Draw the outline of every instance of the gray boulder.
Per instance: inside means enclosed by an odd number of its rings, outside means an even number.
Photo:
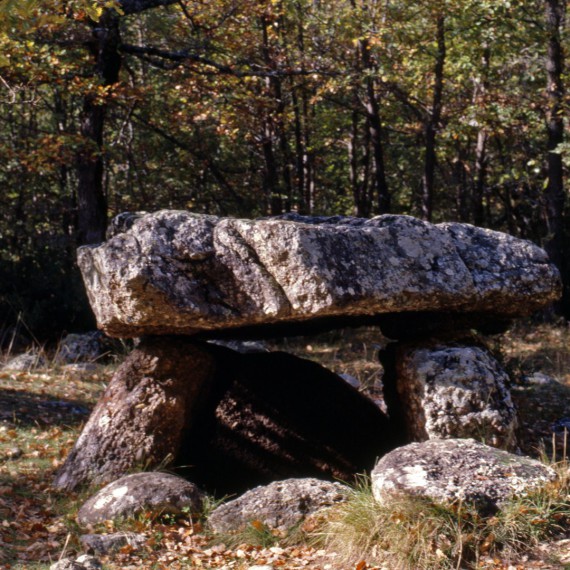
[[[87,483],[107,483],[139,468],[152,469],[167,465],[207,490],[221,495],[241,493],[256,486],[291,477],[350,480],[355,474],[370,470],[378,457],[397,446],[398,435],[385,414],[372,402],[336,375],[313,362],[280,352],[242,354],[214,344],[195,341],[190,337],[161,336],[145,338],[117,371],[55,479],[56,487],[70,490]]]
[[[47,366],[47,361],[41,353],[37,352],[29,352],[27,353],[23,353],[12,358],[2,366],[2,370],[20,372],[29,372],[34,370],[43,368]]]
[[[517,417],[508,386],[509,378],[495,358],[484,347],[456,344],[423,343],[410,345],[401,345],[397,350],[397,389],[403,404],[402,408],[410,441],[421,441],[440,438],[473,438],[493,446],[512,450],[516,449],[516,437]]]
[[[304,520],[308,516],[318,511],[346,500],[349,488],[339,483],[324,481],[313,478],[279,480],[266,486],[260,486],[247,492],[241,496],[217,507],[211,514],[208,520],[210,526],[216,532],[221,533],[241,530],[253,522],[261,524],[267,529],[283,531],[287,531]]]
[[[538,461],[484,445],[471,439],[440,439],[406,445],[387,454],[378,461],[371,474],[373,493],[378,501],[388,501],[391,494],[406,494],[428,497],[437,502],[465,501],[473,504],[483,512],[494,512],[511,497],[520,496],[557,478],[554,470]]]
[[[371,469],[379,457],[398,446],[399,438],[388,417],[371,401],[335,374],[316,363],[281,352],[249,354],[237,354],[226,351],[217,355],[216,360],[220,367],[213,391],[214,398],[207,403],[181,446],[177,464],[188,467],[180,473],[217,495],[242,493],[254,487],[285,479],[312,477],[319,479],[351,481],[355,475]]]
[[[78,250],[78,261],[99,327],[111,336],[134,337],[146,334],[183,334],[289,323],[298,325],[317,319],[351,319],[406,312],[449,312],[485,315],[491,320],[529,314],[560,297],[560,276],[543,251],[533,244],[508,235],[463,224],[450,223],[434,225],[406,216],[380,216],[372,219],[291,217],[286,219],[243,220],[193,214],[188,212],[166,210],[144,215],[123,215],[109,240],[98,246],[85,246]]]
[[[60,343],[56,357],[56,361],[60,363],[92,362],[98,359],[103,353],[104,338],[101,332],[96,331],[80,334],[68,334]]]
[[[85,534],[80,537],[80,541],[83,547],[86,551],[95,553],[99,555],[107,555],[120,549],[125,546],[129,546],[134,550],[139,550],[144,546],[147,540],[147,536],[141,533],[122,532],[107,534]]]
[[[89,555],[81,555],[75,560],[72,558],[64,558],[55,563],[50,566],[50,570],[102,570],[102,565],[100,561],[94,557]]]
[[[203,498],[203,494],[196,485],[180,477],[171,474],[160,472],[143,472],[125,476],[106,486],[85,502],[78,512],[77,520],[80,525],[85,526],[119,518],[130,518],[142,512],[150,513],[156,516],[166,514],[179,515],[185,512],[190,516],[201,511]]]
[[[85,483],[108,483],[136,469],[153,468],[167,464],[179,450],[184,432],[192,421],[202,400],[208,394],[216,365],[211,354],[189,340],[181,338],[160,337],[142,342],[137,349],[133,350],[117,371],[93,412],[65,462],[56,475],[55,486],[69,490]]]

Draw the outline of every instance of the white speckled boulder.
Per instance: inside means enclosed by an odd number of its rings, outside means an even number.
[[[372,219],[346,218],[310,218],[292,215],[277,219],[243,220],[193,214],[185,211],[164,211],[144,215],[124,214],[113,223],[114,233],[104,244],[79,248],[78,259],[99,327],[111,336],[132,337],[147,334],[184,334],[288,323],[303,323],[317,319],[338,319],[422,311],[487,314],[491,320],[528,314],[560,297],[560,276],[543,251],[531,243],[501,233],[456,223],[434,225],[406,216],[380,216]]]
[[[427,497],[437,502],[467,501],[485,512],[494,512],[512,496],[520,496],[555,479],[556,475],[554,470],[538,461],[484,445],[471,439],[438,439],[406,445],[391,452],[380,459],[371,473],[373,496],[380,501],[388,501],[392,493]]]
[[[398,346],[396,359],[397,381],[397,390],[402,401],[402,408],[410,442],[441,438],[472,438],[493,446],[511,450],[516,450],[516,437],[517,417],[508,386],[510,379],[495,358],[484,347],[456,344],[429,343]]]
[[[118,518],[130,518],[142,512],[148,512],[156,516],[167,514],[177,515],[186,512],[190,515],[200,512],[204,495],[194,484],[180,477],[171,474],[160,472],[143,472],[125,476],[107,485],[86,501],[79,511],[77,517],[78,523],[83,526],[97,523]]]

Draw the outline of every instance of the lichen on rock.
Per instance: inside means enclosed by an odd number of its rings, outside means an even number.
[[[486,348],[460,343],[432,342],[403,344],[397,348],[397,389],[402,401],[410,441],[422,441],[435,438],[473,438],[493,446],[511,450],[516,450],[516,437],[515,432],[517,425],[516,411],[510,395],[508,375]]]
[[[368,220],[348,217],[314,218],[299,216],[246,220],[200,215],[182,211],[164,210],[150,214],[123,216],[129,223],[117,223],[113,235],[102,245],[79,248],[78,260],[99,327],[111,336],[134,337],[146,334],[189,334],[288,323],[300,325],[316,319],[359,318],[413,311],[434,311],[487,314],[490,320],[528,314],[558,298],[560,291],[559,273],[543,251],[532,243],[501,233],[462,224],[432,224],[407,216],[384,215]]]
[[[469,502],[484,512],[494,512],[514,496],[521,496],[557,478],[556,472],[551,468],[531,458],[523,457],[485,445],[472,439],[435,439],[401,447],[387,454],[378,461],[371,474],[373,494],[378,501],[388,501],[392,494],[408,494],[414,496],[428,497],[437,502],[450,503],[460,501]]]
[[[318,511],[347,500],[349,488],[339,483],[324,481],[313,478],[294,478],[275,482],[268,485],[256,487],[237,498],[222,504],[213,511],[208,520],[210,526],[216,532],[228,532],[242,530],[252,523],[261,525],[270,530],[287,531],[304,520],[308,516]]]

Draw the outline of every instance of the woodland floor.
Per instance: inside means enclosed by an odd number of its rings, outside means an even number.
[[[79,537],[83,532],[75,524],[75,513],[87,496],[59,492],[50,486],[55,470],[61,464],[116,366],[106,365],[89,372],[73,372],[56,366],[32,372],[0,372],[0,568],[25,569],[42,569],[62,557],[81,552]],[[518,407],[520,425],[519,440],[522,451],[531,456],[546,456],[559,460],[565,451],[564,428],[570,429],[570,329],[565,326],[526,325],[488,340],[500,355],[513,380],[512,393]],[[314,546],[281,544],[277,537],[230,547],[215,542],[199,524],[182,521],[152,521],[142,518],[116,530],[110,522],[102,531],[126,530],[145,533],[148,537],[145,548],[135,551],[127,546],[112,556],[102,558],[105,568],[112,570],[135,568],[191,568],[244,570],[254,565],[268,565],[275,569],[339,570],[337,555]],[[330,334],[319,339],[284,341],[274,346],[318,361],[337,372],[353,375],[374,395],[378,395],[382,371],[375,358],[381,341],[369,330]],[[570,531],[513,559],[488,558],[477,567],[483,569],[570,569]],[[356,570],[378,569],[364,560],[350,567]],[[557,382],[548,382],[536,372],[554,378]]]

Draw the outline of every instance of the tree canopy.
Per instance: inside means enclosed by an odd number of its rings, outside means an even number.
[[[406,213],[435,221],[458,220],[502,230],[542,243],[567,276],[568,223],[564,185],[568,160],[564,56],[568,41],[563,0],[399,0],[260,0],[51,0],[2,0],[0,8],[0,206],[5,214],[0,221],[0,316],[5,324],[24,319],[39,336],[85,325],[88,313],[74,264],[75,247],[103,240],[108,218],[123,211],[177,208],[222,215],[254,216],[293,211],[309,214],[355,214]]]

